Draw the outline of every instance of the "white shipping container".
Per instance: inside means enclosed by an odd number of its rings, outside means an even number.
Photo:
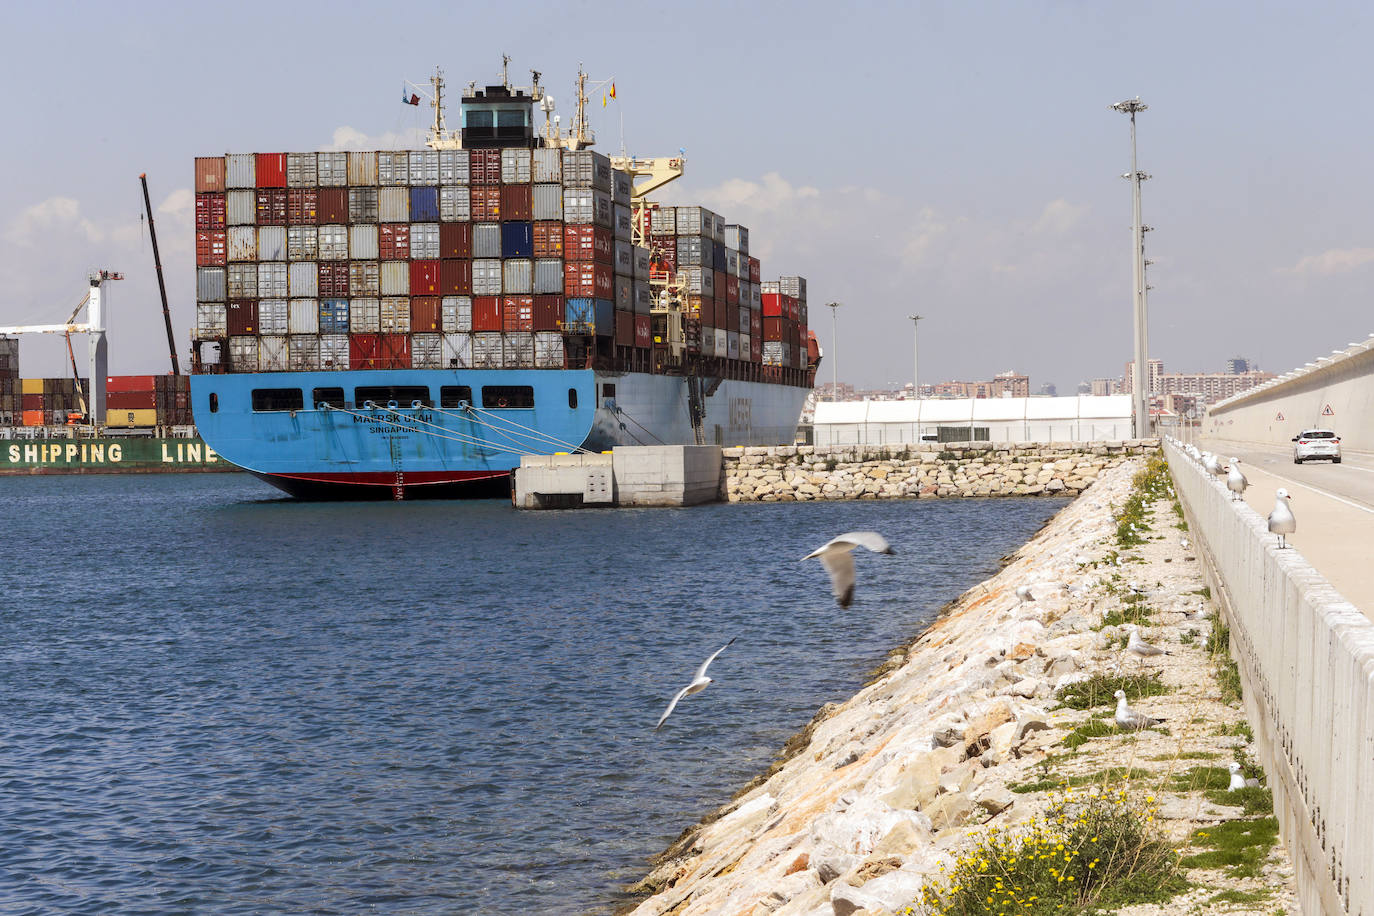
[[[254,191],[248,190],[231,190],[226,193],[226,226],[253,225],[256,221],[256,196]]]
[[[631,201],[633,189],[633,179],[629,172],[613,169],[612,174],[612,198],[614,203],[628,205]]]
[[[502,244],[500,223],[474,223],[472,230],[472,252],[474,258],[500,258]]]
[[[413,186],[435,186],[439,184],[439,155],[437,150],[428,149],[409,151],[409,184]]]
[[[201,338],[223,337],[227,335],[227,306],[222,302],[202,302],[197,304],[196,337]]]
[[[471,335],[472,345],[472,368],[504,368],[504,336],[502,332],[478,332]]]
[[[357,224],[349,227],[349,254],[351,260],[377,260],[379,256],[378,226],[374,224]]]
[[[725,239],[725,230],[726,222],[724,217],[713,213],[710,234],[712,240],[723,244]]]
[[[378,160],[377,153],[373,151],[356,151],[348,153],[347,168],[348,185],[352,186],[365,187],[378,186]]]
[[[803,277],[797,276],[779,277],[779,289],[782,294],[792,296],[800,300],[805,301],[807,297],[807,280]]]
[[[677,234],[681,236],[699,236],[712,237],[716,215],[705,208],[696,206],[681,206],[676,208],[676,224]]]
[[[380,290],[382,296],[401,296],[409,294],[410,269],[408,261],[383,261],[380,265]]]
[[[258,308],[258,329],[261,335],[284,335],[288,332],[289,322],[289,304],[287,299],[265,299],[259,299]]]
[[[287,230],[287,251],[288,259],[292,261],[315,261],[318,257],[318,231],[316,226],[289,226]]]
[[[377,297],[380,293],[380,270],[378,262],[353,262],[349,264],[349,293],[350,297],[364,296]]]
[[[294,298],[289,301],[288,334],[319,334],[319,304],[317,298]]]
[[[715,338],[715,352],[718,357],[724,357],[728,355],[728,332],[722,328],[717,328],[714,330]]]
[[[642,246],[633,246],[633,253],[634,264],[633,275],[636,280],[649,280],[652,258],[652,253],[649,248]]]
[[[751,323],[751,310],[746,306],[741,306],[738,311],[738,332],[743,335],[748,335]]]
[[[442,335],[442,368],[472,368],[472,337],[470,333],[446,333]]]
[[[749,233],[746,227],[736,224],[725,224],[724,240],[727,248],[739,252],[747,257],[749,251],[748,246]]]
[[[609,193],[612,187],[612,168],[608,157],[594,150],[563,150],[563,183],[565,187],[594,188]]]
[[[223,301],[226,297],[226,269],[221,267],[202,267],[197,269],[197,299],[205,301]]]
[[[634,295],[633,291],[634,283],[632,278],[616,274],[614,278],[614,308],[619,311],[634,312]]]
[[[318,297],[318,266],[316,262],[310,262],[294,262],[289,265],[288,274],[288,285],[290,297]]]
[[[500,295],[502,291],[502,262],[498,259],[475,259],[472,263],[472,284],[473,294],[478,296],[489,295]]]
[[[409,164],[409,153],[405,151],[378,151],[377,156],[377,184],[381,186],[408,186]]]
[[[410,257],[415,260],[440,259],[440,227],[438,223],[411,223],[409,241],[410,249]]]
[[[348,190],[349,208],[349,218],[351,223],[376,223],[378,219],[379,206],[378,201],[378,188],[352,188]]]
[[[711,297],[715,296],[713,271],[707,268],[692,266],[694,267],[679,267],[677,271],[678,276],[685,280],[688,294],[706,297]]]
[[[562,184],[562,159],[561,150],[554,148],[538,148],[533,151],[532,158],[532,180],[536,183],[549,183]]]
[[[351,298],[349,309],[349,325],[351,333],[378,333],[380,325],[380,301],[377,297]]]
[[[229,370],[236,372],[258,372],[259,339],[257,336],[234,336],[229,338]]]
[[[701,326],[701,352],[704,357],[716,357],[714,329],[706,326]]]
[[[227,269],[227,286],[228,298],[233,299],[257,298],[257,265],[253,263],[230,264]]]
[[[722,332],[726,334],[726,342],[727,346],[726,351],[727,358],[736,360],[740,358],[740,334],[736,331],[727,331]]]
[[[780,341],[765,340],[762,344],[762,364],[772,366],[789,366],[790,362],[786,345]]]
[[[509,294],[529,294],[532,290],[532,261],[528,259],[508,259],[503,261],[502,292]]]
[[[669,206],[663,206],[651,211],[650,226],[651,235],[673,236],[677,234],[676,223],[676,208]]]
[[[472,332],[472,307],[471,296],[448,296],[441,299],[441,329],[446,332]]]
[[[401,187],[382,187],[378,195],[378,217],[380,222],[409,222],[409,188]]]
[[[536,221],[563,220],[563,189],[561,185],[555,184],[534,184],[532,194],[532,218]],[[536,152],[560,153],[556,148],[547,150],[536,150]]]
[[[504,367],[509,368],[529,368],[534,366],[534,337],[532,332],[507,332],[504,336]]]
[[[617,238],[613,244],[612,261],[613,269],[616,274],[628,277],[634,277],[634,246],[627,240]]]
[[[531,182],[531,151],[527,148],[508,148],[501,151],[502,168],[502,184],[527,184]]]
[[[380,300],[379,323],[379,329],[381,333],[409,333],[411,329],[410,318],[410,306],[409,297],[384,297]]]
[[[446,222],[469,221],[471,216],[469,188],[465,185],[459,186],[442,186],[439,191],[439,204],[440,220]]]
[[[259,296],[265,298],[284,298],[289,295],[288,282],[288,265],[283,262],[260,262],[258,266],[258,277],[257,284]]]
[[[348,260],[348,227],[343,225],[325,225],[318,228],[319,260]]]
[[[251,153],[227,154],[225,158],[226,167],[225,188],[256,188],[256,154]]]
[[[288,345],[289,353],[289,367],[291,371],[314,371],[320,369],[320,339],[318,335],[305,333],[299,334],[294,333],[290,336]]]
[[[750,300],[749,304],[752,310],[757,311],[761,309],[761,284],[755,283],[750,283]]]
[[[260,337],[259,350],[259,370],[267,372],[290,371],[289,349],[289,342],[287,336],[273,335],[264,335]]]
[[[560,258],[542,258],[534,261],[533,291],[535,295],[563,293],[564,271],[564,261]]]
[[[610,228],[613,220],[612,205],[609,194],[601,190],[586,188],[564,188],[563,202],[564,222],[576,224],[591,224]]]
[[[348,182],[348,154],[344,152],[321,152],[316,154],[318,184],[322,187],[339,187],[346,186]]]
[[[350,348],[348,334],[327,334],[320,337],[320,368],[327,370],[341,370],[349,368]]]
[[[563,369],[565,354],[564,339],[562,333],[557,331],[539,331],[534,333],[534,363],[537,368]]]
[[[255,261],[257,256],[257,228],[253,226],[232,226],[227,229],[226,236],[227,260],[232,261]]]
[[[762,281],[760,285],[762,293],[767,294],[776,294],[780,293],[780,286],[779,281]]]
[[[439,184],[444,185],[467,185],[469,181],[469,151],[464,149],[457,150],[439,150]]]
[[[287,153],[287,186],[293,188],[312,188],[318,186],[317,155],[312,153]]]
[[[257,237],[258,261],[285,261],[287,256],[286,243],[286,226],[263,226],[258,229]]]
[[[434,369],[443,368],[441,335],[437,333],[416,333],[411,335],[411,367],[419,369]]]

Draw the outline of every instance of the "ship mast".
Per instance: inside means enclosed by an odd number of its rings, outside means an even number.
[[[442,68],[436,67],[434,74],[430,79],[432,89],[431,106],[434,111],[434,118],[429,137],[425,142],[428,147],[436,150],[461,148],[461,136],[456,132],[452,132],[447,129],[444,111],[443,96],[444,81]]]

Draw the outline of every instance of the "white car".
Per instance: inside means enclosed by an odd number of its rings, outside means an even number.
[[[1308,429],[1301,432],[1299,436],[1293,438],[1294,447],[1293,460],[1296,465],[1306,461],[1316,459],[1321,460],[1328,459],[1334,463],[1341,463],[1340,440],[1334,431],[1327,429]]]

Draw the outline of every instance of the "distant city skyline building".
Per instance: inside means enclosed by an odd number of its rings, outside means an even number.
[[[1241,357],[1234,357],[1226,361],[1226,373],[1236,375],[1258,370],[1260,368],[1247,358]]]

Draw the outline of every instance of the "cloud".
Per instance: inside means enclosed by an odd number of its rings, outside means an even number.
[[[1039,234],[1061,235],[1075,228],[1089,211],[1088,206],[1077,206],[1063,199],[1057,199],[1045,205],[1038,220],[1032,227],[1032,232]]]
[[[5,239],[20,245],[35,245],[38,237],[55,231],[60,234],[80,233],[89,242],[100,242],[106,234],[95,223],[81,215],[79,202],[73,198],[63,197],[51,197],[28,208],[11,220],[5,232]]]
[[[325,151],[364,150],[423,149],[428,135],[428,129],[417,128],[388,132],[377,135],[368,135],[350,126],[342,126],[334,129],[331,143],[322,147]]]
[[[180,188],[171,192],[156,209],[157,214],[165,214],[174,218],[189,219],[194,214],[194,194],[190,188]]]
[[[1299,260],[1297,264],[1290,268],[1281,268],[1280,272],[1292,274],[1303,274],[1327,276],[1353,271],[1374,261],[1374,248],[1351,248],[1349,249],[1334,249],[1315,255],[1310,255]]]

